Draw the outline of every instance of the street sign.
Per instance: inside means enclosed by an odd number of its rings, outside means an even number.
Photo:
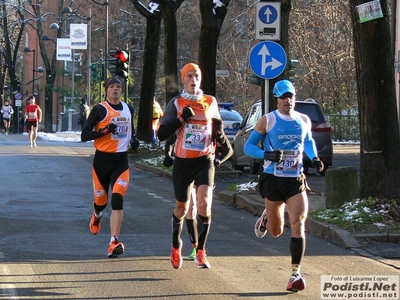
[[[281,2],[258,2],[256,5],[256,39],[263,40],[280,40],[281,15]]]
[[[383,17],[383,13],[381,7],[380,1],[378,0],[368,2],[364,3],[357,6],[356,7],[357,10],[359,15],[360,23],[362,23],[373,20],[378,18],[382,18]]]
[[[22,98],[22,94],[20,92],[16,92],[18,93],[15,93],[14,98],[17,100],[21,100]]]
[[[216,77],[229,77],[230,73],[229,74],[229,70],[216,70]]]
[[[278,77],[284,70],[286,66],[287,62],[287,57],[285,51],[282,46],[275,42],[271,41],[265,41],[259,43],[252,48],[250,54],[250,66],[254,73],[259,77],[265,79],[272,79]]]

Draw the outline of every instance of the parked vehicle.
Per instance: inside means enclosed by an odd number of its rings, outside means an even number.
[[[305,100],[297,100],[295,106],[295,110],[306,115],[311,119],[312,125],[312,134],[315,141],[318,153],[318,157],[324,162],[324,170],[319,173],[324,176],[327,168],[332,166],[333,149],[332,142],[332,134],[330,122],[326,122],[325,117],[319,104],[313,99],[307,99]],[[244,146],[255,125],[262,115],[262,104],[260,99],[257,102],[253,104],[244,118],[241,124],[238,132],[232,141],[232,145],[234,152],[231,159],[233,168],[237,170],[242,170],[246,167],[250,167],[250,173],[255,174],[258,172],[263,161],[254,159],[249,157],[244,154]],[[304,152],[303,161],[303,165],[304,173],[307,173],[311,165],[311,160]]]
[[[229,140],[232,141],[238,131],[238,130],[243,119],[243,118],[237,111],[232,109],[233,105],[233,103],[219,103],[218,105],[220,109],[219,111],[224,123],[224,131]]]

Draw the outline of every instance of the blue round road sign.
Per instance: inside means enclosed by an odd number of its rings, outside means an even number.
[[[282,46],[275,42],[271,41],[265,41],[259,43],[252,48],[250,54],[250,64],[251,68],[256,75],[261,78],[266,79],[272,79],[277,77],[283,72],[286,67],[287,61],[287,57],[285,51]]]
[[[260,21],[266,24],[270,24],[274,23],[277,19],[278,15],[278,11],[276,10],[274,6],[269,5],[265,5],[267,6],[264,6],[259,10],[258,17]]]
[[[22,94],[18,92],[14,95],[14,98],[17,100],[21,100],[22,98]]]

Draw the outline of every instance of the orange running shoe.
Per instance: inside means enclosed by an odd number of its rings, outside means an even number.
[[[172,247],[171,255],[170,256],[170,260],[172,264],[172,266],[176,269],[178,269],[182,267],[183,263],[183,259],[181,253],[182,245],[182,241],[181,243],[181,247],[177,248]]]
[[[206,251],[204,250],[199,250],[198,248],[197,252],[196,257],[194,261],[198,266],[198,268],[211,268],[210,264],[207,259],[206,256]]]
[[[100,224],[101,217],[99,218],[96,217],[94,213],[93,212],[91,220],[89,225],[91,233],[95,235],[99,233],[101,226],[101,222]]]
[[[115,240],[109,245],[108,250],[108,257],[111,258],[115,258],[119,255],[123,254],[124,250],[124,246],[122,242],[119,242],[117,238],[115,238]]]
[[[306,287],[306,283],[303,277],[298,273],[293,273],[288,283],[287,288],[288,291],[297,292],[302,290]]]

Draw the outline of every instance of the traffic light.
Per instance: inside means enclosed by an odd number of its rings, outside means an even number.
[[[117,60],[115,56],[118,51],[116,50],[109,50],[109,56],[107,61],[108,63],[108,70],[111,74],[115,75],[116,73],[116,66]],[[107,78],[107,75],[103,76],[106,78]]]
[[[289,79],[291,82],[295,82],[295,77],[296,73],[295,68],[296,68],[300,65],[298,60],[290,60],[289,63]]]
[[[99,64],[97,63],[92,63],[90,64],[91,74],[91,79],[93,82],[97,82],[99,77]]]
[[[261,86],[262,81],[263,80],[254,73],[252,73],[251,78],[251,83],[257,85],[257,86]]]
[[[124,79],[127,79],[129,75],[129,55],[126,51],[120,50],[116,52],[114,56],[116,59],[116,75]]]

